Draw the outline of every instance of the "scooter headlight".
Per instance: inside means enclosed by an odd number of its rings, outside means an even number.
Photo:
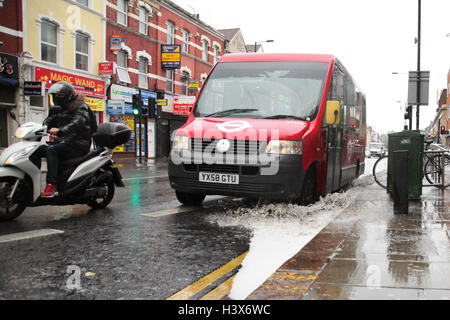
[[[5,165],[7,165],[11,164],[17,160],[28,155],[34,148],[35,150],[35,146],[31,146],[16,152],[9,156],[5,162]]]

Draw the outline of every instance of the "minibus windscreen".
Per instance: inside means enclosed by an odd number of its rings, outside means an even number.
[[[325,83],[329,64],[322,62],[237,62],[219,63],[215,68],[202,89],[195,108],[194,116],[201,117],[246,118],[275,119],[295,119],[309,121],[313,120],[317,114]]]

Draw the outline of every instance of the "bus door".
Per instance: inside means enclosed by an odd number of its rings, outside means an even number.
[[[327,156],[326,187],[325,192],[330,193],[339,189],[340,188],[343,144],[344,140],[344,129],[342,125],[340,125],[340,103],[337,101],[329,101],[327,104],[327,121],[326,119],[327,126],[325,130],[327,131]]]

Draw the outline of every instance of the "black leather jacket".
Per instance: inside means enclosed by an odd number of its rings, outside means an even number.
[[[56,143],[61,142],[69,142],[75,145],[74,147],[78,148],[85,153],[89,151],[92,136],[89,124],[90,120],[89,107],[84,102],[84,95],[77,95],[77,99],[66,108],[55,106],[51,108],[49,116],[45,119],[43,124],[47,125],[48,129],[55,128],[59,128],[58,135],[55,141]]]

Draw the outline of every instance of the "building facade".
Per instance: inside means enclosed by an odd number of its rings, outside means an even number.
[[[0,7],[0,103],[0,150],[6,147],[11,143],[11,139],[16,127],[15,123],[9,115],[10,111],[17,113],[17,103],[19,99],[20,88],[19,83],[21,69],[20,68],[20,56],[23,50],[22,8],[22,1],[5,1]]]
[[[115,149],[116,156],[133,157],[139,155],[151,158],[160,158],[169,156],[171,134],[185,122],[199,90],[213,66],[225,52],[227,41],[224,35],[169,0],[19,0],[2,2],[0,13],[5,17],[0,23],[0,58],[15,71],[11,74],[2,73],[0,77],[0,149],[16,141],[11,137],[18,125],[9,115],[9,111],[14,111],[19,122],[43,122],[53,101],[46,94],[51,85],[58,81],[66,81],[73,84],[76,90],[86,96],[86,102],[95,112],[98,122],[121,122],[130,126],[135,133],[128,143]],[[152,106],[153,99],[159,103],[156,109],[143,116],[140,126],[131,112],[132,96],[140,92],[144,106]]]
[[[111,78],[111,84],[108,91],[108,121],[125,123],[132,128],[134,133],[129,142],[116,150],[118,154],[122,153],[127,156],[140,154],[150,158],[160,158],[169,156],[171,134],[186,121],[189,109],[193,105],[197,91],[216,62],[224,52],[225,40],[223,35],[183,9],[170,1],[106,0],[106,44],[106,61],[115,63],[115,71]],[[145,106],[151,106],[151,99],[158,100],[159,107],[142,117],[140,126],[132,114],[131,102],[133,94],[137,94],[140,90]],[[120,106],[117,108],[109,107],[109,104]],[[124,102],[122,107],[120,101]]]
[[[450,102],[450,69],[447,76],[447,88],[443,89],[440,94],[437,104],[436,114],[427,131],[429,139],[433,139],[436,143],[440,143],[450,148],[450,135],[445,133],[441,133],[441,127],[445,128],[444,132],[450,130],[450,114],[449,110]]]
[[[30,95],[26,92],[22,95],[23,109],[24,113],[23,118],[27,121],[42,122],[48,114],[48,109],[51,103],[45,94],[47,89],[54,83],[60,81],[65,81],[74,85],[76,91],[82,93],[86,96],[86,102],[95,112],[98,122],[104,122],[106,82],[104,77],[99,76],[99,63],[104,61],[104,41],[106,29],[104,18],[104,7],[102,1],[86,0],[69,1],[61,0],[22,0],[24,17],[23,21],[24,35],[24,49],[26,56],[24,63],[24,86],[40,82],[43,87],[41,92],[45,95]]]

